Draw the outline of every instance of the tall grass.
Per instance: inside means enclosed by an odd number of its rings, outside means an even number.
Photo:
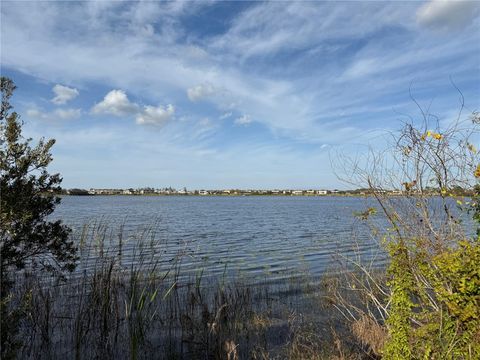
[[[307,277],[296,277],[278,284],[264,284],[257,280],[253,283],[247,279],[213,278],[200,269],[195,273],[183,271],[182,261],[187,255],[183,249],[168,248],[168,242],[157,237],[155,225],[127,234],[122,224],[114,229],[103,221],[86,225],[75,235],[79,246],[80,260],[76,272],[65,278],[31,270],[23,272],[16,282],[14,304],[22,313],[19,336],[21,346],[17,358],[52,359],[222,359],[325,358],[337,352],[329,330],[331,310],[318,305],[318,297]]]

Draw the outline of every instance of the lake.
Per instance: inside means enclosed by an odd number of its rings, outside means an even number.
[[[142,242],[149,242],[154,229],[156,242],[151,246],[166,267],[179,252],[183,254],[181,261],[182,268],[191,274],[202,270],[205,274],[219,276],[239,276],[256,279],[267,278],[273,281],[305,273],[315,277],[320,276],[328,267],[333,266],[338,255],[351,257],[358,255],[367,260],[371,259],[379,266],[384,263],[384,257],[366,226],[353,215],[372,205],[372,199],[351,197],[222,196],[65,196],[55,212],[55,218],[59,218],[74,229],[74,236],[78,237],[85,224],[100,223],[108,226],[107,233],[111,235],[111,247],[117,243],[119,227],[123,224],[123,249],[126,264],[137,259],[132,254],[140,236]]]

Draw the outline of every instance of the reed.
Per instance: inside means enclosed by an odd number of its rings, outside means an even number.
[[[128,234],[122,223],[116,228],[101,220],[86,225],[73,235],[79,247],[80,259],[76,272],[67,277],[46,275],[32,269],[21,274],[22,279],[16,283],[12,305],[20,309],[21,316],[18,358],[53,359],[73,358],[78,359],[141,359],[148,358],[183,359],[314,358],[337,352],[330,341],[330,331],[325,331],[324,321],[328,314],[318,315],[319,310],[332,314],[330,309],[318,307],[318,296],[308,277],[296,277],[279,284],[266,283],[237,278],[223,276],[219,279],[208,275],[201,269],[194,273],[184,271],[182,261],[187,255],[183,248],[173,254],[168,242],[157,237],[156,224]]]

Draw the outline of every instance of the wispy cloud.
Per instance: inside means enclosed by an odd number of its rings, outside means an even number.
[[[253,121],[250,115],[245,114],[235,119],[235,123],[239,125],[247,125],[251,123]]]
[[[49,112],[44,111],[37,109],[29,109],[26,111],[26,115],[31,118],[36,119],[47,121],[64,120],[75,119],[81,117],[81,109],[74,109],[57,109],[53,111]]]
[[[196,176],[213,179],[212,175],[199,175],[200,166],[187,159],[189,152],[206,160],[200,164],[212,174],[224,168],[241,177],[241,173],[227,164],[238,162],[244,171],[250,165],[252,171],[263,172],[259,162],[247,158],[263,151],[277,152],[267,156],[271,162],[289,159],[288,165],[296,169],[299,178],[306,178],[312,167],[294,157],[306,157],[305,148],[321,151],[323,145],[333,146],[373,142],[382,130],[397,128],[399,113],[415,114],[416,109],[410,98],[409,87],[419,103],[430,103],[434,98],[433,110],[442,118],[456,106],[457,95],[450,82],[450,76],[464,93],[469,109],[477,108],[480,76],[478,69],[480,21],[478,3],[465,1],[391,2],[236,2],[219,4],[215,2],[110,2],[9,2],[1,7],[2,33],[2,69],[20,75],[20,79],[39,79],[45,87],[37,86],[26,98],[39,105],[53,86],[55,97],[39,108],[28,105],[29,116],[40,120],[78,117],[89,112],[96,116],[85,116],[61,136],[108,130],[99,126],[111,126],[118,144],[129,137],[134,137],[138,156],[148,157],[154,153],[159,162],[176,157],[185,161],[185,175],[191,165]],[[74,99],[76,109],[53,109],[46,106],[67,104]],[[123,152],[112,142],[110,151],[120,151],[125,159],[133,156]],[[278,177],[280,169],[272,166],[269,170]],[[30,88],[28,80],[18,89]],[[322,161],[322,157],[308,156],[313,160]],[[319,165],[326,172],[326,161]],[[64,84],[74,84],[80,91]],[[129,121],[116,121],[123,116]],[[67,152],[68,142],[61,148]]]
[[[204,84],[197,85],[188,89],[187,90],[187,94],[189,99],[194,102],[211,96],[218,92],[218,88],[217,90],[212,84],[208,83]]]
[[[231,117],[234,114],[231,111],[230,112],[226,112],[219,116],[220,121],[221,120],[224,120]]]
[[[455,30],[466,27],[477,17],[480,11],[480,3],[476,1],[458,1],[436,0],[430,0],[419,8],[416,14],[418,23],[424,26],[441,28],[442,29],[451,29]]]

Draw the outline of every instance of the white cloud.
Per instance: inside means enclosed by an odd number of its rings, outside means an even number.
[[[133,114],[138,111],[138,105],[134,103],[130,102],[125,92],[121,90],[112,90],[107,94],[101,102],[96,104],[92,109],[93,113],[102,113],[111,114],[117,116],[124,116]]]
[[[227,112],[223,114],[218,118],[221,120],[227,119],[228,118],[232,116],[234,114],[231,112]]]
[[[81,110],[79,109],[58,109],[53,112],[54,116],[57,116],[61,119],[65,120],[70,119],[77,118],[80,116],[81,112]]]
[[[402,24],[408,19],[409,7],[390,3],[371,2],[367,5],[357,2],[270,2],[258,3],[239,14],[235,19],[227,32],[213,39],[211,43],[212,47],[232,56],[232,60],[236,59],[241,61],[256,56],[271,56],[277,52],[301,49],[313,44],[320,45],[326,40],[330,42],[334,39],[346,39],[357,38],[374,32],[383,26]],[[370,21],[365,21],[366,17]]]
[[[206,118],[203,118],[199,121],[199,125],[202,126],[210,126],[211,124],[211,120],[209,118],[205,117]]]
[[[240,117],[236,119],[235,118],[235,123],[239,125],[246,125],[251,123],[252,121],[252,119],[250,115],[245,114]]]
[[[81,109],[75,109],[57,109],[51,112],[45,112],[41,110],[37,109],[28,109],[26,112],[27,116],[31,118],[44,120],[46,121],[63,120],[67,120],[76,118],[80,117],[81,113]]]
[[[418,9],[416,16],[419,24],[426,26],[436,27],[448,29],[455,28],[460,28],[466,26],[474,19],[480,8],[480,4],[476,1],[463,1],[441,0],[431,0]]]
[[[152,106],[145,106],[142,112],[138,113],[136,116],[136,123],[142,125],[162,125],[173,117],[175,110],[173,105],[170,104],[165,107],[160,106],[156,107]]]
[[[369,25],[360,32],[359,25],[363,24],[367,9],[360,12],[344,6],[338,11],[333,5],[315,5],[305,3],[285,7],[270,3],[252,5],[249,11],[238,14],[227,33],[216,36],[197,39],[195,51],[177,39],[185,37],[184,29],[176,20],[157,22],[153,36],[147,37],[138,33],[138,27],[155,21],[155,12],[162,12],[162,6],[156,3],[132,3],[126,12],[116,10],[95,12],[95,16],[85,12],[83,4],[75,8],[75,13],[59,8],[53,3],[47,3],[42,7],[32,12],[43,16],[27,17],[23,6],[10,6],[3,17],[9,32],[2,45],[8,55],[1,60],[8,66],[25,69],[26,72],[57,81],[102,83],[113,88],[121,88],[153,98],[190,90],[189,98],[197,101],[208,96],[220,111],[230,111],[241,114],[247,113],[275,130],[287,131],[292,137],[305,129],[320,128],[319,133],[323,132],[312,115],[314,111],[325,114],[322,103],[332,107],[339,99],[334,82],[336,73],[320,67],[314,75],[309,68],[309,76],[288,76],[289,64],[282,64],[281,76],[269,62],[258,62],[253,69],[237,66],[243,59],[257,54],[269,56],[285,48],[298,49],[319,41],[324,37],[346,37],[372,31]],[[67,21],[81,30],[81,39],[66,39],[54,30]],[[384,10],[376,4],[374,13],[381,19],[391,16],[391,6]],[[52,27],[43,21],[44,7],[51,11]],[[287,36],[288,41],[275,41],[275,46],[268,46],[269,39],[277,38]],[[28,31],[18,25],[17,17],[24,18]],[[123,19],[128,26],[118,28],[113,25]],[[99,113],[111,108],[97,104],[96,109]],[[55,62],[54,55],[66,60],[60,63]],[[288,20],[288,29],[277,25]],[[134,116],[142,109],[131,109]],[[271,21],[265,14],[275,16]],[[360,91],[349,86],[355,94]],[[43,56],[29,56],[35,52]],[[325,82],[333,85],[325,88]],[[353,22],[353,26],[342,26]]]
[[[79,94],[78,90],[74,88],[72,88],[58,84],[56,84],[52,89],[56,96],[51,100],[54,103],[58,105],[64,104],[78,96]]]
[[[191,101],[195,102],[213,95],[218,91],[213,85],[209,83],[204,83],[206,84],[201,84],[187,89],[187,93],[188,97]]]
[[[382,68],[375,59],[369,58],[364,59],[360,59],[352,64],[352,66],[347,69],[344,75],[347,79],[351,78],[355,78],[369,75],[377,71]]]
[[[92,108],[92,112],[98,114],[102,113],[107,114],[111,114],[117,116],[134,116],[137,124],[142,125],[162,125],[173,117],[175,110],[174,106],[171,103],[164,107],[160,105],[157,107],[149,105],[144,106],[143,109],[136,103],[130,101],[126,93],[121,90],[112,90],[106,95],[102,101],[98,103]]]
[[[36,109],[28,109],[26,112],[26,114],[28,117],[44,119],[46,114]]]
[[[289,136],[318,141],[357,139],[358,129],[372,121],[365,116],[388,107],[390,115],[392,105],[384,104],[389,98],[403,99],[412,79],[417,79],[433,89],[442,76],[448,80],[450,74],[472,81],[472,70],[478,69],[478,26],[457,36],[441,39],[426,31],[420,31],[415,23],[419,3],[372,2],[336,3],[332,2],[254,3],[227,22],[227,28],[216,34],[198,34],[182,20],[184,12],[195,14],[190,3],[178,4],[178,12],[166,7],[169,3],[148,2],[123,4],[82,3],[71,7],[63,7],[54,2],[28,3],[29,12],[24,4],[12,2],[2,8],[2,50],[2,65],[57,83],[71,83],[100,84],[155,99],[171,96],[168,103],[182,102],[176,96],[191,92],[189,98],[199,100],[208,97],[221,113],[231,111],[235,114],[248,114],[274,131],[281,131]],[[79,30],[75,35],[59,33],[58,28],[74,27]],[[339,119],[350,122],[348,135],[343,131],[344,123],[338,124]],[[142,105],[130,112],[133,118],[144,111]],[[149,24],[154,25],[154,33],[144,31]],[[126,25],[118,28],[119,21]]]

